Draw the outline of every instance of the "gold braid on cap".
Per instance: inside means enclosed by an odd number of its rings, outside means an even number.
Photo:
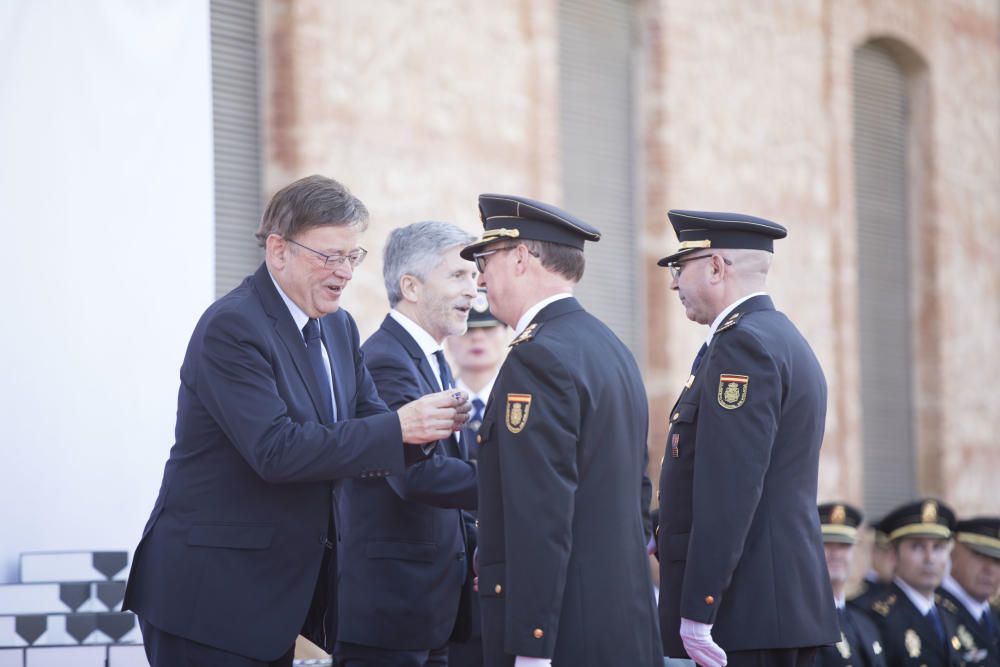
[[[485,231],[481,240],[484,241],[494,240],[498,238],[518,238],[520,235],[520,229],[513,229],[499,228]]]
[[[704,240],[697,240],[685,241],[681,242],[679,246],[679,250],[684,250],[692,248],[707,248],[711,247],[712,243],[708,238]]]

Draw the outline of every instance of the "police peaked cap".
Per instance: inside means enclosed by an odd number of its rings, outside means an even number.
[[[943,503],[935,499],[924,499],[902,505],[891,511],[880,523],[880,527],[887,535],[890,542],[907,537],[924,537],[946,539],[951,537],[955,527],[956,520],[953,510]]]
[[[956,540],[962,543],[970,549],[983,555],[996,559],[1000,559],[1000,517],[978,517],[961,521],[956,523]]]
[[[465,260],[472,260],[474,254],[493,242],[505,240],[519,241],[526,240],[545,241],[569,246],[582,250],[586,241],[598,241],[601,237],[600,231],[576,217],[554,206],[524,197],[498,194],[480,194],[479,199],[479,208],[484,230],[482,238],[465,247],[460,254]]]
[[[855,507],[846,503],[832,502],[819,505],[818,510],[821,526],[822,538],[825,543],[855,544],[857,540],[858,529],[863,519],[863,513]]]
[[[762,250],[773,253],[773,240],[784,238],[787,234],[787,229],[781,225],[759,217],[735,213],[682,210],[669,210],[668,216],[680,243],[678,250],[674,253],[659,260],[658,266],[669,266],[687,254],[700,249],[745,249]]]

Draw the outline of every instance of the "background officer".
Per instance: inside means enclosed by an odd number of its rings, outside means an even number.
[[[642,506],[648,420],[646,396],[638,367],[630,352],[609,328],[584,310],[571,293],[584,272],[583,242],[599,240],[600,232],[563,210],[522,197],[482,194],[478,200],[485,231],[482,240],[465,248],[462,256],[476,260],[492,313],[515,329],[516,337],[498,376],[479,433],[479,584],[485,665],[489,667],[542,665],[561,667],[662,666],[650,575],[645,556]]]
[[[709,327],[708,338],[696,357],[690,376],[670,416],[671,425],[660,480],[660,517],[658,543],[660,563],[660,616],[665,655],[673,657],[689,656],[705,667],[726,665],[810,664],[818,646],[835,643],[840,638],[816,512],[819,454],[824,431],[827,394],[823,372],[809,344],[764,291],[775,239],[784,238],[786,229],[770,221],[739,214],[671,210],[668,215],[680,242],[680,250],[658,262],[672,271],[671,289],[676,290],[689,319]]]
[[[818,507],[827,566],[841,629],[841,637],[835,646],[825,646],[819,649],[816,662],[819,667],[885,667],[880,635],[876,626],[863,612],[846,604],[845,595],[846,585],[851,573],[851,563],[860,525],[863,517],[859,509],[845,503],[826,503]]]
[[[498,371],[505,357],[509,336],[509,329],[493,315],[489,308],[485,290],[480,289],[468,315],[468,331],[463,335],[450,337],[445,341],[457,372],[456,387],[468,394],[472,407],[471,419],[461,433],[468,448],[470,461],[477,462],[479,445],[475,442]],[[470,638],[464,642],[453,642],[449,644],[449,667],[482,667],[483,655],[480,608],[478,594],[470,597]],[[473,537],[477,535],[476,520],[478,514],[474,509],[466,512],[468,534]],[[473,544],[470,553],[475,549]]]
[[[1000,667],[998,625],[989,602],[1000,590],[1000,517],[980,517],[957,522],[954,547],[951,556],[951,568],[938,591],[943,603],[955,609],[958,621],[957,635],[962,645],[961,649],[963,661],[968,665],[987,665],[991,667]]]
[[[883,596],[888,590],[895,576],[895,551],[881,525],[881,521],[876,521],[871,525],[872,531],[871,561],[869,570],[865,574],[855,595],[851,602],[860,607],[868,607],[877,599]]]
[[[896,576],[886,594],[873,602],[867,611],[880,629],[888,667],[940,667],[962,664],[959,652],[961,645],[956,635],[957,621],[948,604],[939,604],[934,590],[942,583],[947,566],[955,517],[951,508],[933,499],[926,499],[902,505],[890,512],[881,523],[896,554]]]

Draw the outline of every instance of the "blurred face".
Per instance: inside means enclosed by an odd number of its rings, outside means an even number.
[[[454,360],[459,374],[466,373],[491,372],[497,368],[502,361],[506,342],[506,328],[501,326],[469,328],[464,335],[448,339],[449,352]]]
[[[308,248],[327,255],[346,255],[359,248],[360,233],[352,227],[326,225],[307,229],[294,238],[301,246],[290,243],[274,233],[267,238],[266,249],[268,267],[285,294],[311,318],[318,318],[337,311],[342,293],[353,276],[353,270],[348,261],[334,263],[328,267],[325,259]]]
[[[879,581],[886,582],[890,582],[895,577],[896,558],[895,550],[890,546],[884,546],[874,545],[872,549],[871,567],[877,574]]]
[[[896,544],[896,575],[920,593],[929,597],[943,580],[949,560],[950,541],[938,538],[916,537],[900,538]]]
[[[442,253],[442,260],[426,275],[424,280],[416,279],[413,290],[418,321],[439,343],[449,336],[460,336],[466,332],[468,314],[473,300],[477,293],[476,286],[476,272],[474,264],[461,258],[459,253],[463,246],[456,246]]]
[[[952,564],[951,573],[953,577],[969,595],[981,602],[988,600],[1000,591],[1000,559],[995,559],[973,551],[960,542],[956,542],[952,555]]]
[[[713,273],[717,261],[721,262],[721,258],[708,254],[693,252],[690,257],[686,256],[679,261],[676,270],[672,270],[671,289],[677,291],[681,302],[689,319],[700,324],[710,325],[718,314],[718,310],[712,304]]]
[[[829,542],[824,542],[824,549],[827,566],[832,584],[835,588],[843,586],[848,580],[850,573],[850,562],[853,550],[853,545]]]

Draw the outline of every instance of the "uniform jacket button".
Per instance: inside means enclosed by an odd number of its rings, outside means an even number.
[[[501,594],[503,589],[501,584],[496,584],[494,589],[495,593],[495,594],[499,595]]]
[[[714,597],[710,595],[709,595],[705,597],[705,603],[708,605],[713,605],[714,603]]]
[[[678,419],[680,415],[679,412],[675,412],[672,417],[672,420],[676,420]]]
[[[481,444],[482,442],[482,436],[478,434],[477,433],[476,440],[477,444]]]
[[[474,524],[477,529],[480,527],[480,524],[478,519],[476,519]]]
[[[533,634],[534,638],[539,639],[543,638],[544,634],[543,630],[540,628],[536,628],[533,632]]]

